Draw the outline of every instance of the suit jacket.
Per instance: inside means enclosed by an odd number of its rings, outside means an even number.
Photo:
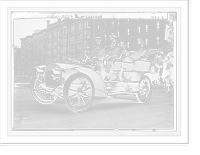
[[[132,59],[135,60],[139,59],[140,57],[142,60],[146,60],[147,59],[149,54],[148,55],[148,50],[144,48],[141,49],[137,51],[132,55]]]
[[[96,54],[99,59],[99,60],[103,60],[105,58],[106,50],[103,46],[99,45],[100,46],[96,46],[95,49],[94,47],[92,51],[96,53]]]
[[[116,43],[114,46],[110,46],[107,51],[106,53],[106,57],[107,61],[108,59],[112,61],[112,60],[117,59],[121,56],[121,47],[116,45]]]

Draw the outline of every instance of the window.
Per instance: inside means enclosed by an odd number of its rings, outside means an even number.
[[[85,28],[90,28],[90,21],[86,21],[85,24]]]
[[[75,50],[75,45],[71,45],[70,48],[70,50]]]
[[[79,27],[79,30],[83,29],[83,22],[80,22],[79,25],[78,29]]]
[[[46,58],[43,58],[43,62],[45,65],[46,61]]]
[[[159,45],[159,39],[161,38],[157,37],[157,45]]]
[[[48,54],[51,54],[51,50],[48,50]]]
[[[159,29],[160,24],[158,20],[157,22],[156,26],[157,24],[157,29]]]
[[[103,40],[106,41],[106,32],[103,36]]]
[[[71,30],[70,28],[71,32],[73,32],[75,31],[75,25],[71,25]]]
[[[64,27],[63,30],[63,34],[66,35],[67,33],[67,27]]]
[[[139,35],[141,32],[141,27],[140,24],[137,28],[137,31]]]
[[[126,43],[127,50],[128,48],[129,50],[130,45],[128,40]]]
[[[112,20],[111,23],[111,28],[113,28],[115,24],[114,20]]]
[[[103,25],[103,29],[106,30],[106,21]]]
[[[78,49],[82,49],[83,47],[83,43],[79,43],[78,45]]]
[[[59,32],[59,36],[62,36],[63,34],[64,28],[62,31],[62,28]]]
[[[148,25],[146,25],[146,32],[148,32]]]
[[[129,36],[130,34],[130,29],[128,27],[126,30],[126,36]]]
[[[90,42],[88,41],[85,42],[85,47],[88,48],[90,48]]]
[[[48,43],[48,48],[52,47],[51,46],[51,42]]]
[[[119,29],[117,32],[117,38],[119,38]]]
[[[57,41],[55,40],[53,45],[56,46],[57,46]]]
[[[75,35],[72,35],[70,38],[70,42],[76,41],[75,40]]]
[[[148,45],[148,39],[146,37],[145,42],[145,44]]]
[[[59,53],[62,53],[63,51],[63,47],[60,47],[59,49]]]
[[[78,36],[78,40],[84,39],[83,38],[83,33],[79,33]]]
[[[121,25],[120,24],[119,19],[117,19],[117,26]]]
[[[53,49],[53,54],[57,54],[57,49]]]
[[[90,31],[85,31],[85,38],[90,38]]]

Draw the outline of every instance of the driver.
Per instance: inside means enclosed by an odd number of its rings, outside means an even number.
[[[102,38],[100,36],[96,36],[94,40],[95,40],[95,47],[91,50],[95,53],[96,53],[97,58],[98,56],[97,68],[96,66],[97,72],[101,73],[101,68],[103,64],[103,60],[105,56],[106,50],[102,45],[101,47],[101,42]]]
[[[107,66],[106,70],[107,74],[106,80],[109,80],[111,76],[112,72],[112,70],[114,62],[115,59],[119,59],[120,58],[122,54],[121,54],[123,50],[122,51],[121,47],[117,46],[116,41],[116,37],[113,33],[109,36],[110,40],[110,46],[107,50],[108,63]]]

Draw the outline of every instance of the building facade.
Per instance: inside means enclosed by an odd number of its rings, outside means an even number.
[[[21,49],[20,48],[15,46],[14,49],[14,75],[19,75],[20,74],[21,66],[22,68],[21,63],[22,61],[21,58],[22,53],[21,55]]]
[[[94,20],[90,19],[80,20],[73,19],[63,20],[63,21],[59,20],[55,23],[51,24],[50,25],[47,19],[47,28],[42,30],[37,30],[31,35],[21,39],[22,62],[22,66],[24,66],[23,70],[26,70],[38,65],[48,64],[54,62],[62,62],[68,57],[79,59],[83,59],[83,54],[85,50],[92,50],[94,42],[93,37],[94,39]]]
[[[164,32],[166,21],[163,19],[157,19],[159,20],[153,19],[149,19],[129,18],[117,18],[119,19],[112,18],[109,18],[105,19],[96,19],[95,22],[95,35],[98,35],[102,37],[102,45],[105,47],[109,47],[110,45],[109,35],[114,33],[117,37],[117,42],[119,46],[121,42],[125,42],[129,50],[137,50],[137,40],[138,38],[142,38],[145,43],[146,48],[149,49],[154,49],[163,48],[163,52],[166,54],[167,53],[170,46],[164,39]]]
[[[21,70],[25,72],[29,72],[30,71],[30,67],[31,69],[34,65],[34,40],[32,35],[28,35],[30,36],[26,36],[25,38],[21,38],[21,49],[20,47],[21,55]]]

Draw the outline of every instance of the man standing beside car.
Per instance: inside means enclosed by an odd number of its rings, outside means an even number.
[[[95,37],[95,46],[92,50],[94,53],[95,51],[97,58],[98,56],[97,70],[100,74],[101,73],[101,69],[103,64],[103,60],[105,57],[106,50],[102,45],[101,47],[101,42],[102,38],[100,36],[96,36],[98,37]]]
[[[106,56],[107,63],[105,73],[106,71],[106,75],[105,80],[109,80],[110,72],[113,65],[113,63],[115,59],[119,59],[121,55],[121,47],[116,44],[116,35],[111,34],[109,37],[110,39],[110,47],[107,49]]]

